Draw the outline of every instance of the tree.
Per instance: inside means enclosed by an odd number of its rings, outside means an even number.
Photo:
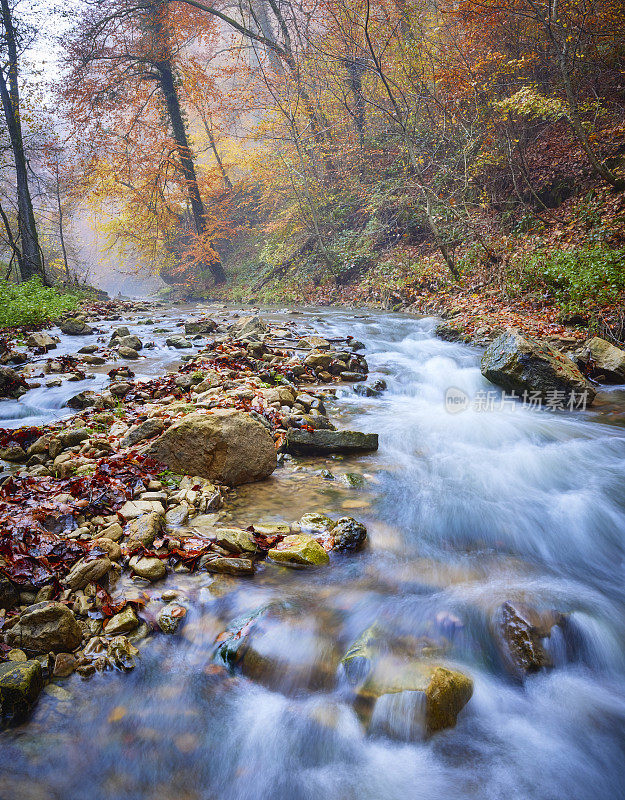
[[[20,50],[20,37],[14,23],[13,11],[8,0],[0,0],[2,31],[2,48],[4,56],[3,62],[0,66],[0,97],[12,149],[16,180],[19,240],[18,262],[21,278],[25,281],[37,276],[46,284],[46,280],[29,184],[28,169],[22,129],[18,70]],[[6,228],[9,222],[3,214],[3,221]],[[12,246],[16,243],[11,235]]]
[[[191,22],[167,0],[109,0],[91,6],[76,32],[70,47],[69,59],[72,70],[66,93],[74,125],[88,125],[106,151],[95,156],[102,161],[112,156],[126,162],[126,173],[137,171],[129,161],[151,142],[155,145],[151,167],[156,170],[153,193],[147,204],[162,203],[170,226],[175,216],[182,225],[186,214],[183,209],[175,210],[169,190],[175,176],[179,181],[192,224],[187,241],[200,268],[207,268],[217,283],[225,281],[225,274],[218,255],[212,246],[207,211],[200,192],[194,154],[190,145],[177,74],[177,65],[183,43],[198,35],[194,29],[195,19]],[[112,119],[118,124],[111,128]]]

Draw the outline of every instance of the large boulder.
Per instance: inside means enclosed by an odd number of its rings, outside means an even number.
[[[42,667],[38,660],[28,660],[19,662],[9,661],[0,665],[0,710],[3,715],[11,715],[20,716],[27,712],[37,700],[43,688]]]
[[[356,454],[378,450],[378,434],[347,430],[337,431],[321,429],[315,430],[309,430],[289,429],[287,433],[284,446],[286,451],[293,454],[312,455],[320,455],[332,453]]]
[[[66,652],[74,650],[80,644],[82,637],[82,631],[72,612],[63,604],[56,602],[41,602],[27,608],[21,615],[17,624],[7,631],[6,640],[9,645],[30,651],[41,653],[54,652]]]
[[[481,373],[491,382],[509,391],[537,393],[543,400],[549,401],[558,396],[566,402],[570,397],[581,399],[586,397],[586,405],[590,405],[594,400],[596,392],[572,361],[557,350],[546,344],[524,336],[514,330],[509,330],[497,338],[486,350],[481,360]]]
[[[600,337],[594,337],[585,343],[577,356],[578,364],[581,364],[592,378],[607,383],[625,383],[625,351],[613,345]]]
[[[208,415],[191,414],[172,426],[149,447],[146,453],[164,464],[172,471],[181,474],[201,476],[233,486],[266,478],[273,472],[277,465],[277,459],[273,438],[267,429],[245,412],[226,409],[219,409]]]

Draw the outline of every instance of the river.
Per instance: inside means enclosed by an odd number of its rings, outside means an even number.
[[[594,409],[578,412],[536,410],[494,399],[491,408],[448,413],[444,393],[452,386],[472,398],[494,389],[479,373],[479,349],[436,339],[433,320],[378,312],[304,309],[295,316],[272,310],[270,319],[293,319],[325,336],[351,335],[365,343],[372,378],[384,377],[389,387],[381,397],[361,398],[348,387],[340,389],[330,415],[338,426],[380,433],[380,451],[360,458],[287,459],[267,482],[238,487],[222,518],[240,525],[297,520],[306,511],[353,515],[367,525],[370,544],[362,553],[332,557],[330,566],[314,571],[292,571],[265,563],[252,579],[173,573],[152,591],[175,587],[187,597],[191,608],[179,636],[154,636],[140,645],[141,657],[132,674],[103,673],[86,680],[75,674],[61,683],[66,695],[43,694],[28,722],[0,734],[0,797],[5,800],[366,800],[617,800],[625,797],[625,392],[622,387],[600,392]],[[367,735],[356,717],[337,663],[350,644],[374,622],[398,639],[445,638],[445,660],[472,677],[475,691],[454,728],[416,741],[402,741],[402,715],[401,707],[389,705]],[[567,636],[554,633],[546,642],[554,667],[517,682],[504,670],[490,631],[494,612],[507,600],[567,614]],[[272,612],[257,637],[257,648],[279,667],[261,681],[225,676],[215,665],[215,639],[233,619],[272,602]],[[108,365],[92,381],[33,390],[20,401],[0,403],[1,426],[12,426],[59,417],[68,394],[101,385]],[[135,369],[148,376],[175,364],[181,354],[166,347],[158,326],[172,328],[182,313],[173,308],[149,326],[118,320],[157,345]],[[64,339],[59,352],[72,352],[96,337]]]

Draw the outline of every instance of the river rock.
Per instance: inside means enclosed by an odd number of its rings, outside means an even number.
[[[132,607],[128,604],[122,611],[110,618],[104,628],[105,634],[114,636],[133,631],[139,626],[139,621]]]
[[[28,457],[26,452],[20,445],[13,443],[15,444],[10,444],[6,447],[0,448],[0,459],[12,463],[22,463],[26,461]]]
[[[160,628],[163,633],[172,634],[176,632],[187,613],[187,609],[178,603],[173,602],[163,607],[159,612],[157,616],[157,622]]]
[[[161,420],[157,418],[152,418],[130,428],[121,441],[121,446],[125,448],[133,446],[139,442],[147,439],[162,433],[165,427],[165,423]]]
[[[259,338],[270,330],[267,325],[258,315],[252,316],[242,317],[230,326],[229,331],[235,339],[255,338]]]
[[[222,528],[215,530],[215,540],[218,545],[231,552],[238,553],[244,552],[247,553],[254,553],[258,550],[252,534],[248,531],[240,529]]]
[[[76,394],[65,403],[66,406],[77,410],[82,410],[94,405],[96,398],[95,392],[87,390]]]
[[[122,554],[121,547],[113,540],[105,537],[101,537],[93,540],[93,545],[98,548],[104,551],[109,559],[112,561],[120,561]]]
[[[506,602],[496,612],[492,627],[496,644],[506,668],[514,677],[521,679],[544,668],[552,667],[552,661],[541,640],[549,636],[553,626],[561,621],[561,615],[550,617],[550,624],[546,624],[535,611],[523,605]]]
[[[0,709],[2,714],[20,716],[29,711],[38,698],[43,688],[42,666],[36,659],[20,662],[7,662],[0,665]]]
[[[202,476],[233,486],[266,478],[273,472],[277,465],[277,459],[273,438],[266,428],[244,412],[227,409],[217,409],[211,414],[190,414],[172,426],[149,447],[147,454],[163,463],[172,471],[181,474]]]
[[[600,382],[621,384],[625,382],[625,350],[619,348],[599,337],[594,337],[586,342],[577,355],[577,362],[586,368],[587,374]]]
[[[320,369],[327,370],[333,362],[333,356],[331,353],[320,350],[313,350],[305,357],[304,362],[305,365],[314,369]]]
[[[153,511],[139,515],[130,521],[128,532],[128,546],[130,550],[135,549],[140,546],[151,547],[155,539],[162,529],[163,521],[163,515]]]
[[[141,341],[139,337],[135,335],[128,335],[121,337],[117,338],[116,342],[120,347],[120,353],[121,351],[121,347],[129,348],[135,351],[141,350],[143,346]]]
[[[0,573],[0,608],[8,610],[12,609],[19,601],[19,595],[17,590],[10,580]]]
[[[217,323],[213,320],[209,318],[204,318],[202,319],[186,321],[184,326],[185,334],[197,334],[204,335],[209,334],[215,331],[217,327]]]
[[[27,340],[27,347],[42,349],[47,352],[49,350],[56,348],[57,342],[50,335],[43,332],[35,332],[30,334]]]
[[[258,622],[245,645],[240,663],[242,673],[250,679],[270,689],[284,692],[329,691],[336,683],[336,671],[339,655],[331,638],[316,630],[312,619],[304,617],[299,621],[292,618],[286,619],[265,617]]]
[[[92,432],[85,428],[72,428],[66,431],[58,433],[57,437],[61,445],[61,449],[74,446],[80,444],[89,438]]]
[[[127,326],[120,326],[113,331],[110,340],[111,345],[123,338],[131,335],[129,330]]]
[[[371,397],[375,397],[380,396],[387,387],[386,381],[382,379],[376,379],[370,384],[360,384],[354,387],[354,392],[360,396]]]
[[[353,551],[361,549],[365,545],[367,538],[367,530],[365,526],[351,517],[343,517],[338,520],[336,524],[332,527],[333,549],[341,551]]]
[[[357,691],[355,707],[360,718],[371,732],[383,733],[397,739],[408,741],[418,739],[446,728],[454,727],[459,713],[469,701],[473,692],[473,681],[461,672],[438,665],[417,661],[402,661],[386,655],[378,660],[367,678]]]
[[[327,564],[329,560],[328,554],[312,535],[303,533],[287,536],[275,547],[268,551],[268,557],[277,562],[289,566],[315,566]]]
[[[322,337],[315,335],[310,335],[300,340],[300,346],[316,350],[323,350],[330,349],[330,344],[327,340]]]
[[[72,612],[63,604],[56,602],[41,602],[27,608],[20,616],[18,623],[7,631],[6,640],[8,644],[30,651],[42,653],[71,651],[78,647],[82,638],[82,631]]]
[[[549,401],[554,392],[559,392],[564,399],[586,396],[587,406],[592,403],[596,394],[594,389],[571,360],[549,345],[521,335],[516,330],[508,330],[494,341],[487,349],[482,357],[481,368],[482,374],[490,381],[509,391],[527,392],[537,392],[543,400]]]
[[[17,399],[28,390],[25,382],[17,372],[10,367],[0,366],[0,397]]]
[[[97,583],[110,571],[112,564],[110,560],[106,557],[101,557],[88,561],[82,560],[75,564],[63,582],[66,587],[73,590],[82,589],[89,583]]]
[[[187,349],[193,346],[191,342],[187,340],[182,336],[173,336],[166,339],[167,346],[172,347],[176,349]]]
[[[135,574],[152,582],[156,581],[165,577],[167,570],[164,561],[156,557],[141,557],[135,556],[130,559],[129,564],[130,568]]]
[[[121,357],[130,360],[135,360],[139,358],[138,352],[132,348],[121,345],[123,346],[119,346],[118,352]]]
[[[248,558],[239,558],[217,557],[203,562],[203,566],[206,571],[213,573],[241,576],[250,575],[254,574],[255,568],[254,562]]]
[[[315,512],[308,512],[301,516],[298,524],[303,532],[326,532],[331,530],[336,523],[328,516],[324,514]]]
[[[53,677],[67,677],[72,674],[76,667],[77,663],[76,657],[71,653],[58,653],[55,658],[53,670]]]
[[[378,434],[344,430],[340,431],[326,430],[315,430],[311,431],[305,430],[289,429],[285,439],[284,448],[288,453],[306,455],[321,455],[331,453],[355,454],[374,451],[378,449]]]
[[[173,529],[178,528],[186,524],[189,518],[189,507],[183,503],[170,508],[166,513],[165,518],[166,527],[169,529]]]
[[[93,334],[93,329],[82,320],[75,318],[68,318],[60,323],[60,328],[63,333],[67,335],[74,336],[90,335]]]

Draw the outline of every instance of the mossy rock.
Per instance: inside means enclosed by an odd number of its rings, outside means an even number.
[[[434,663],[414,661],[403,662],[390,656],[379,659],[365,681],[358,690],[355,706],[357,712],[367,727],[371,724],[376,705],[383,696],[404,693],[421,693],[420,701],[412,704],[416,725],[423,723],[423,733],[430,734],[455,726],[458,715],[471,698],[473,691],[473,680],[462,673]]]
[[[20,662],[7,662],[0,665],[0,707],[3,715],[21,716],[29,711],[38,698],[43,688],[42,666],[38,660],[29,660]]]
[[[329,556],[320,544],[309,534],[298,534],[285,537],[277,547],[269,550],[268,555],[272,560],[290,567],[301,567],[326,565],[329,561]]]

